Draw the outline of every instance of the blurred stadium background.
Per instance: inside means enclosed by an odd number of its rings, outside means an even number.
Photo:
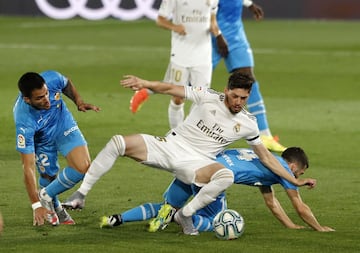
[[[344,19],[348,20],[360,18],[360,0],[293,0],[289,1],[279,0],[257,0],[255,2],[262,6],[266,11],[266,18],[291,18],[302,19],[306,18],[315,19]],[[47,9],[58,8],[67,8],[71,5],[68,3],[76,3],[80,6],[85,6],[95,11],[106,5],[115,3],[126,12],[131,12],[140,7],[137,6],[149,6],[156,10],[162,0],[86,0],[15,0],[0,0],[0,15],[13,15],[42,16],[47,15],[43,6],[51,6]],[[249,17],[249,13],[245,13],[245,17]]]
[[[284,145],[299,145],[305,148],[311,159],[311,168],[308,175],[318,179],[318,187],[312,191],[301,189],[302,198],[309,204],[321,223],[336,228],[336,233],[315,233],[310,230],[297,231],[284,229],[265,207],[257,189],[239,186],[231,187],[228,192],[229,206],[240,211],[246,221],[246,231],[240,240],[225,242],[217,240],[212,233],[204,233],[195,239],[178,235],[179,227],[171,226],[160,234],[146,232],[146,222],[127,224],[121,229],[103,230],[98,228],[98,217],[122,211],[147,201],[160,201],[163,192],[172,178],[170,174],[147,168],[128,159],[120,159],[115,168],[100,180],[87,199],[87,209],[71,214],[79,225],[71,227],[31,227],[31,208],[24,187],[20,160],[15,148],[12,108],[17,92],[16,86],[17,78],[26,71],[54,68],[73,78],[84,99],[102,107],[102,113],[75,113],[76,117],[88,142],[93,159],[113,134],[127,134],[144,131],[162,136],[168,129],[166,107],[169,98],[160,96],[149,101],[135,117],[127,108],[133,91],[119,88],[118,81],[123,74],[136,74],[154,80],[162,77],[168,63],[169,33],[156,27],[152,20],[162,0],[0,0],[0,82],[1,86],[0,113],[0,209],[5,221],[5,228],[0,240],[0,252],[55,253],[65,251],[93,253],[104,252],[167,252],[186,253],[239,252],[246,253],[281,252],[302,253],[334,252],[351,253],[360,252],[359,187],[360,179],[359,175],[360,163],[356,158],[359,154],[360,95],[360,0],[254,0],[264,8],[266,19],[261,23],[253,21],[248,11],[244,11],[247,33],[256,57],[256,72],[261,84],[273,133],[280,134]],[[275,187],[279,200],[295,221],[302,224],[281,188]],[[221,90],[226,71],[222,64],[215,70],[214,87]],[[70,19],[61,22],[47,17],[46,11],[59,18]],[[94,22],[86,20],[83,16],[94,19],[105,19]],[[118,22],[113,13],[119,17],[125,22]],[[76,110],[72,104],[68,103],[71,110]],[[101,8],[115,5],[119,8]],[[64,193],[63,199],[73,191]],[[143,19],[135,22],[124,21]]]

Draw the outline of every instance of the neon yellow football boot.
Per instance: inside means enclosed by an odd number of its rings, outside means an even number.
[[[174,214],[175,214],[176,210],[175,208],[168,204],[165,204],[161,206],[161,207],[156,218],[152,219],[149,223],[149,227],[148,231],[151,232],[155,232],[159,230],[160,227],[162,230],[166,228],[171,221]]]
[[[280,144],[277,140],[278,139],[272,136],[267,136],[263,135],[262,134],[261,139],[266,148],[271,151],[278,152],[283,152],[286,148],[286,147]]]

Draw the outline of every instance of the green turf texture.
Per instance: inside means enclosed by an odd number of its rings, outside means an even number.
[[[17,92],[17,81],[24,72],[54,69],[64,73],[72,79],[85,101],[96,104],[102,108],[101,112],[78,113],[71,101],[67,101],[88,141],[90,152],[93,159],[113,134],[146,133],[163,136],[168,130],[167,108],[170,97],[154,94],[135,116],[128,109],[132,91],[120,87],[119,80],[124,74],[134,74],[147,79],[159,80],[163,78],[169,59],[170,33],[157,27],[153,21],[122,22],[117,20],[89,21],[77,19],[65,21],[56,21],[43,18],[20,18],[0,17],[0,109],[0,209],[4,217],[5,227],[0,240],[0,252],[32,252],[43,253],[62,252],[239,252],[243,253],[272,252],[359,252],[360,224],[359,177],[360,107],[360,22],[321,21],[265,20],[261,22],[245,20],[245,28],[254,52],[256,65],[255,70],[267,108],[269,121],[273,134],[279,134],[282,144],[289,146],[302,146],[310,157],[310,168],[305,176],[317,178],[318,186],[312,190],[300,188],[303,201],[309,205],[321,224],[336,228],[336,233],[320,233],[307,229],[298,231],[286,229],[276,220],[265,206],[257,188],[235,185],[228,190],[228,205],[242,214],[246,222],[245,232],[240,239],[232,241],[220,241],[211,233],[202,233],[197,237],[185,236],[179,233],[181,228],[173,224],[166,230],[158,233],[146,232],[146,222],[129,223],[115,229],[100,229],[97,224],[100,216],[121,212],[143,203],[161,201],[163,192],[172,178],[170,174],[141,165],[127,158],[119,159],[111,171],[102,178],[88,195],[85,209],[81,212],[70,212],[78,224],[74,226],[32,227],[32,211],[23,182],[23,175],[19,155],[15,150],[15,136],[12,108]],[[281,187],[275,186],[276,194],[291,218],[298,224],[304,224],[295,212]],[[212,88],[222,91],[228,76],[222,63],[214,72]],[[246,143],[241,141],[232,146],[246,147]],[[61,195],[64,200],[72,190]],[[61,166],[65,166],[64,159],[60,159]]]

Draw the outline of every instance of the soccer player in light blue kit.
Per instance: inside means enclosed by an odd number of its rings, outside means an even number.
[[[238,71],[244,73],[251,74],[255,77],[253,72],[254,64],[254,60],[253,53],[247,38],[242,20],[242,14],[243,6],[248,7],[250,11],[254,14],[254,17],[258,20],[263,18],[263,13],[262,8],[249,0],[219,0],[217,16],[216,16],[219,27],[222,33],[223,38],[219,37],[212,37],[212,62],[214,70],[221,60],[223,58],[226,67],[229,73]],[[258,82],[255,80],[247,104],[249,112],[256,116],[262,140],[265,146],[270,150],[278,152],[284,151],[285,147],[278,143],[272,135],[268,124],[265,105],[261,94]],[[227,43],[227,48],[219,46],[219,40],[224,38]]]
[[[280,184],[286,191],[294,207],[301,218],[312,228],[317,231],[335,231],[331,228],[320,225],[309,207],[302,201],[298,191],[298,188],[286,180],[276,175],[263,165],[252,149],[228,149],[218,155],[216,160],[232,170],[234,174],[234,183],[237,184],[259,187],[266,204],[275,216],[285,227],[295,229],[305,228],[296,224],[287,216],[280,203],[275,196],[272,186],[274,184]],[[176,178],[170,185],[164,194],[166,204],[160,209],[161,204],[148,203],[125,212],[120,215],[116,214],[108,217],[103,217],[101,225],[112,227],[131,221],[145,220],[154,217],[157,212],[162,213],[164,220],[158,223],[155,231],[160,227],[165,227],[171,219],[175,210],[183,206],[190,197],[198,192],[199,188],[193,185],[188,185],[183,183]],[[286,170],[296,178],[303,174],[308,167],[308,159],[305,153],[301,148],[296,147],[292,147],[285,150],[281,156],[275,156]],[[197,212],[193,217],[194,226],[200,231],[213,231],[212,222],[217,213],[227,208],[225,194],[223,193],[217,197],[215,201]],[[152,230],[150,222],[150,232]]]
[[[19,94],[16,100],[13,110],[16,132],[16,149],[20,152],[23,168],[25,186],[33,208],[33,225],[43,225],[46,218],[52,225],[65,224],[74,224],[73,218],[60,205],[57,195],[71,188],[82,179],[90,164],[90,158],[86,142],[75,120],[66,105],[62,97],[63,93],[76,104],[79,111],[85,111],[89,110],[100,111],[98,107],[84,102],[73,85],[72,81],[56,71],[46,71],[41,73],[28,72],[21,76],[18,82]],[[68,165],[59,174],[58,151],[66,158]],[[39,174],[38,185],[42,188],[39,194],[36,179],[35,166]]]

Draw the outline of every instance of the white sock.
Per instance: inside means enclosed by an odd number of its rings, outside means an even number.
[[[185,205],[183,209],[183,215],[188,217],[194,214],[198,210],[206,206],[215,200],[218,195],[219,195],[229,187],[233,184],[234,178],[232,171],[226,168],[222,168],[212,175],[210,182],[203,186],[201,189],[188,204]]]
[[[84,195],[86,195],[90,191],[93,186],[100,178],[103,175],[111,169],[116,160],[119,156],[123,156],[125,152],[125,141],[121,135],[114,135],[111,139],[91,163],[90,167],[85,175],[82,183],[78,191]]]
[[[177,105],[171,100],[168,108],[168,114],[170,126],[171,129],[177,127],[184,119],[184,103]]]

